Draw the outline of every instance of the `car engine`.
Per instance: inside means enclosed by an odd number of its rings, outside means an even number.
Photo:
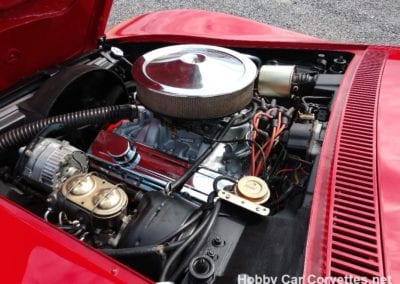
[[[199,44],[163,45],[126,44],[117,46],[105,44],[97,52],[68,63],[50,77],[44,78],[36,89],[22,94],[13,117],[22,117],[18,122],[6,116],[1,118],[0,150],[2,157],[0,171],[0,194],[23,206],[50,224],[157,281],[170,281],[178,283],[214,283],[220,280],[234,281],[239,273],[259,273],[278,275],[287,272],[300,274],[316,167],[330,115],[330,106],[351,58],[349,53],[289,50],[235,49]]]

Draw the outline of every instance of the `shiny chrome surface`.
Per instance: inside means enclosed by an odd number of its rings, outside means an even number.
[[[68,194],[76,195],[79,196],[84,195],[90,192],[95,189],[95,183],[94,179],[89,175],[91,174],[85,174],[87,175],[74,176],[70,178],[68,183],[66,183],[66,189]]]
[[[108,210],[113,208],[119,204],[122,198],[121,197],[121,193],[114,188],[109,188],[111,189],[104,189],[102,190],[94,197],[93,202],[99,208],[104,210]]]
[[[105,180],[93,174],[80,174],[67,179],[64,183],[61,189],[61,194],[69,201],[73,203],[82,209],[98,218],[106,219],[114,217],[121,213],[126,207],[128,203],[128,198],[126,193],[119,185],[112,184]]]
[[[108,153],[117,163],[122,164],[130,163],[130,162],[134,163],[138,163],[140,157],[137,153],[136,148],[128,141],[121,141],[124,143],[116,143],[112,144],[108,152]]]
[[[258,91],[261,96],[289,98],[291,94],[292,84],[293,77],[296,72],[296,67],[293,65],[263,65],[260,70],[259,74],[258,85]]]
[[[138,58],[132,67],[132,74],[138,85],[138,97],[141,103],[153,111],[169,116],[183,118],[214,118],[228,115],[240,110],[249,103],[253,94],[253,84],[258,72],[254,63],[246,56],[230,49],[207,45],[187,44],[189,45],[175,45],[157,49],[147,53]]]
[[[239,53],[229,49],[214,46],[204,45],[175,45],[154,50],[144,55],[139,61],[141,71],[135,74],[136,79],[145,87],[170,94],[182,96],[197,96],[201,97],[208,96],[214,96],[237,91],[247,86],[253,82],[257,74],[256,66],[250,59]]]

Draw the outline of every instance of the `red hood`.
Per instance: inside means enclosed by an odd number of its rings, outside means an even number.
[[[0,6],[0,92],[20,80],[34,73],[69,59],[82,53],[96,48],[98,39],[103,35],[112,2],[112,0],[38,0],[34,1],[26,0],[2,0]]]

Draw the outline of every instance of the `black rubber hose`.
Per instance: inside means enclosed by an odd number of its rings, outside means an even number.
[[[232,182],[234,186],[237,182],[238,181],[230,177],[226,176],[219,176],[215,178],[213,182],[213,188],[215,192],[218,192],[219,190],[218,185],[220,181],[225,180]]]
[[[175,250],[171,256],[169,258],[164,267],[159,281],[161,282],[166,281],[167,276],[170,269],[172,265],[177,259],[184,250],[196,239],[211,222],[213,220],[218,216],[220,207],[221,206],[219,201],[217,201],[215,206],[213,209],[212,213],[208,214],[206,218],[204,220],[192,234],[185,241],[179,248]]]
[[[202,211],[198,211],[198,212],[186,222],[180,226],[177,230],[173,232],[169,235],[165,237],[161,240],[158,242],[161,244],[168,241],[176,236],[185,230],[189,227],[195,224],[200,218],[203,214],[203,212]]]
[[[235,126],[242,125],[249,122],[249,121],[253,119],[253,117],[255,114],[260,108],[258,104],[260,104],[255,100],[253,100],[252,107],[252,109],[250,110],[239,119],[235,120],[235,121],[232,126]]]
[[[221,205],[219,201],[217,201],[215,205],[215,208],[206,228],[204,229],[203,233],[199,239],[197,240],[195,245],[190,251],[189,255],[182,261],[177,269],[175,269],[174,273],[169,280],[174,281],[176,281],[179,276],[189,264],[189,263],[193,257],[195,257],[206,241],[209,234],[212,228],[215,223],[219,213]]]
[[[137,109],[132,105],[124,105],[108,106],[74,112],[55,116],[35,121],[13,129],[0,135],[0,154],[5,152],[10,149],[23,145],[30,141],[34,137],[43,129],[51,124],[60,123],[67,127],[78,127],[86,125],[103,123],[108,122],[112,122],[124,118],[132,118],[137,116]]]
[[[125,257],[141,255],[146,255],[154,253],[162,254],[166,252],[168,252],[177,248],[181,246],[185,241],[186,240],[182,240],[167,244],[155,245],[142,246],[127,248],[106,249],[102,249],[102,251],[106,254],[110,256],[117,257]]]
[[[183,243],[185,239],[163,244],[190,226],[197,222],[199,218],[203,215],[203,211],[199,211],[194,215],[176,231],[175,231],[170,235],[164,238],[160,241],[158,245],[152,245],[137,247],[126,248],[108,249],[102,249],[103,252],[111,256],[121,257],[124,256],[129,256],[144,255],[154,253],[168,252],[175,249]]]
[[[267,203],[268,207],[272,207],[279,204],[287,199],[293,191],[293,189],[296,187],[292,184],[291,184],[286,191],[282,194],[281,195],[278,199],[274,200],[269,203]]]

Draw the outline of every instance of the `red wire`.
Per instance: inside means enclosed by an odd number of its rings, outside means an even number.
[[[255,141],[257,136],[257,131],[259,131],[259,128],[258,128],[260,117],[265,117],[269,119],[273,118],[272,117],[270,114],[261,112],[258,112],[254,115],[253,120],[253,126],[254,130],[252,136],[252,140]],[[256,162],[258,158],[258,154],[256,158],[256,152],[254,143],[253,142],[251,149],[251,168],[250,173],[251,171],[251,175],[255,175],[255,172]]]
[[[264,154],[265,158],[268,158],[270,153],[272,150],[275,141],[278,136],[282,133],[286,126],[285,124],[282,124],[282,116],[281,112],[278,112],[278,119],[277,126],[273,127],[271,136],[269,140],[264,143],[261,147]],[[251,171],[250,169],[251,174],[256,176],[260,175],[263,165],[262,163],[259,163],[257,167],[256,163],[259,158],[261,154],[260,151],[256,152],[255,146],[253,142],[251,149]],[[254,130],[252,136],[253,141],[257,140],[256,139],[257,135],[260,117],[265,117],[270,119],[274,117],[270,114],[273,110],[277,110],[277,108],[271,108],[266,113],[260,112],[256,113],[253,118],[253,126]]]

